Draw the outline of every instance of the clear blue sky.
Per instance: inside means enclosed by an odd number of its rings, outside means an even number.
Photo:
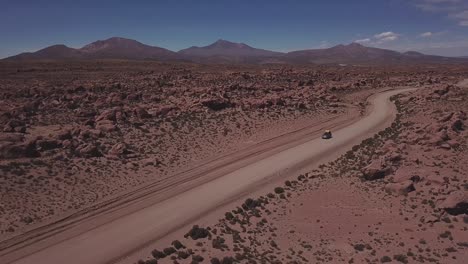
[[[235,0],[228,1],[200,0],[104,1],[70,0],[0,0],[0,58],[26,51],[33,51],[55,44],[63,44],[77,48],[97,40],[117,36],[135,39],[146,44],[158,46],[176,51],[193,45],[200,46],[209,44],[220,38],[236,42],[243,42],[255,47],[281,51],[325,47],[357,41],[365,45],[400,50],[416,50],[428,53],[455,56],[468,54],[468,0],[356,0],[298,1],[251,0],[247,1]]]

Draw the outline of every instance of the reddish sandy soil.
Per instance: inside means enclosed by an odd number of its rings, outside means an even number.
[[[152,245],[151,255],[146,262],[171,263],[394,263],[466,263],[468,242],[468,168],[466,118],[468,87],[465,81],[454,85],[439,87],[427,87],[395,98],[399,113],[392,126],[364,141],[336,160],[311,171],[290,179],[266,195],[250,198],[230,208],[220,220],[201,219],[198,226],[186,230],[190,232],[180,232]],[[135,263],[135,258],[128,258],[121,263]]]
[[[253,156],[238,162],[233,161],[217,169],[215,168],[199,178],[170,187],[165,190],[170,196],[163,200],[157,201],[158,190],[152,191],[150,195],[132,200],[131,204],[147,200],[152,203],[136,211],[131,211],[136,207],[130,205],[120,208],[111,208],[115,212],[127,212],[127,214],[87,231],[85,221],[95,224],[103,218],[107,218],[112,212],[105,212],[78,224],[74,223],[58,235],[53,235],[42,241],[42,245],[50,243],[47,247],[15,262],[16,263],[28,263],[36,261],[46,263],[104,263],[116,256],[123,256],[130,249],[137,249],[149,241],[162,238],[167,232],[179,230],[181,226],[192,222],[201,215],[223,207],[226,203],[271,181],[292,174],[344,152],[356,142],[383,127],[393,120],[394,114],[393,105],[388,99],[393,94],[399,93],[403,90],[391,90],[371,97],[372,106],[368,115],[358,121],[339,129],[334,130],[335,139],[327,141],[317,138],[320,134],[315,134],[311,139],[306,136],[300,138],[300,144],[283,144],[279,150],[273,149],[259,155]],[[34,244],[29,247],[24,247],[9,256],[5,256],[6,261],[18,254],[34,248]],[[80,231],[83,233],[61,240],[63,236],[73,230]],[[181,187],[188,184],[195,184],[192,188],[181,191]],[[56,226],[44,235],[58,231]],[[68,259],[71,254],[77,256],[72,260]],[[188,178],[194,178],[194,174],[187,174]],[[210,180],[205,182],[199,181],[206,178]],[[79,252],[89,252],[80,255]],[[34,241],[38,237],[31,237]],[[99,251],[94,250],[99,247]]]
[[[30,236],[54,226],[65,218],[78,221],[100,210],[123,206],[144,190],[151,193],[171,183],[181,190],[190,189],[196,181],[188,185],[180,184],[184,179],[184,172],[196,169],[201,165],[208,164],[226,155],[243,157],[274,137],[274,146],[282,146],[315,135],[325,127],[342,126],[363,112],[365,99],[379,89],[407,86],[443,90],[447,85],[461,79],[467,70],[460,66],[407,66],[400,68],[252,66],[201,66],[189,64],[166,64],[131,62],[71,63],[1,64],[0,124],[4,127],[0,137],[0,183],[1,193],[0,216],[1,250],[7,252],[18,242],[35,242]],[[276,213],[300,202],[288,200],[302,193],[293,191],[288,199],[274,199]],[[205,260],[212,256],[235,256],[232,246],[221,254],[205,246]],[[348,180],[336,184],[349,191],[358,185],[358,181]],[[433,107],[441,107],[440,101],[453,98],[441,93]],[[449,101],[455,112],[464,101]],[[276,250],[277,258],[286,257],[284,250]],[[455,147],[447,149],[443,142],[441,150],[455,152]],[[190,240],[183,242],[195,249],[200,247],[191,244]],[[334,185],[323,182],[324,190]],[[427,99],[421,96],[424,103],[417,104],[422,108]],[[421,113],[426,113],[427,109],[416,109]],[[358,202],[360,196],[356,195],[352,200]],[[322,169],[330,171],[329,166]],[[43,246],[39,240],[38,247]]]

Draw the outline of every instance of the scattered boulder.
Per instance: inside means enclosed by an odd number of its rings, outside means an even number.
[[[452,130],[456,132],[459,132],[464,130],[464,125],[462,120],[460,119],[458,119],[454,121],[451,126]]]
[[[103,132],[112,132],[118,130],[117,126],[112,122],[114,121],[106,120],[101,120],[103,121],[99,121],[96,125],[96,129],[97,129]]]
[[[137,107],[134,111],[135,115],[139,118],[142,119],[151,118],[152,116],[153,115],[149,114],[147,110],[141,107]]]
[[[72,141],[70,140],[64,140],[63,142],[62,140],[62,144],[61,142],[63,148],[67,149],[72,147],[73,145]]]
[[[36,144],[38,148],[39,151],[45,151],[54,149],[59,148],[61,147],[61,143],[57,140],[53,139],[44,139],[40,140],[37,140]]]
[[[11,120],[5,125],[5,126],[3,130],[5,132],[11,132],[24,133],[26,132],[26,128],[25,123],[19,120],[15,119]]]
[[[0,124],[6,123],[7,122],[13,118],[13,115],[12,114],[8,112],[3,112],[5,113],[1,113],[0,116]]]
[[[380,163],[379,161],[375,161],[366,167],[362,170],[363,178],[366,180],[370,181],[380,179],[385,177],[393,172],[393,169],[390,167]]]
[[[451,145],[447,143],[441,143],[439,147],[443,149],[450,150],[451,149]]]
[[[93,139],[97,139],[103,136],[103,132],[101,130],[95,129],[84,129],[80,131],[79,137],[83,139],[87,139],[89,138]]]
[[[56,136],[57,139],[60,140],[67,140],[72,139],[72,135],[70,130],[63,130],[59,132]]]
[[[144,158],[146,159],[141,159],[140,161],[142,165],[146,167],[147,166],[158,166],[162,163],[157,159],[153,158]]]
[[[109,109],[104,111],[95,118],[96,123],[97,122],[103,120],[117,121],[116,120],[116,111],[113,109]]]
[[[34,141],[28,141],[26,142],[18,143],[14,143],[10,142],[0,143],[0,158],[10,159],[21,158],[27,158],[36,157],[40,156],[36,149],[36,142]]]
[[[412,180],[406,180],[406,181],[395,183],[390,183],[384,186],[384,190],[390,193],[395,193],[400,195],[404,195],[415,190],[415,188]]]
[[[414,183],[420,182],[421,178],[419,175],[421,175],[425,173],[425,171],[417,170],[411,167],[402,167],[397,170],[393,176],[393,182],[395,183],[399,183],[410,180]]]
[[[467,120],[467,116],[466,112],[462,111],[461,111],[457,113],[456,117],[459,119],[463,120]]]
[[[86,158],[97,157],[101,157],[102,155],[102,154],[96,145],[89,143],[81,145],[77,149],[77,151],[79,155]]]
[[[117,156],[121,157],[125,155],[130,153],[130,152],[127,147],[125,143],[117,143],[109,150],[108,154],[113,156]]]
[[[435,146],[439,146],[443,144],[447,141],[451,139],[450,138],[446,130],[442,130],[437,133],[431,136],[428,142],[430,143],[428,144]]]
[[[435,174],[431,174],[427,176],[424,179],[426,183],[431,184],[437,185],[441,185],[445,182],[442,175]]]
[[[446,130],[444,130],[440,131],[437,135],[439,136],[440,140],[445,141],[450,140],[450,138]]]
[[[443,202],[438,205],[438,208],[443,209],[448,213],[452,215],[468,214],[468,193],[465,189],[465,191],[457,191],[450,194],[447,197]]]
[[[74,111],[76,112],[75,113],[77,117],[84,117],[93,118],[96,114],[96,112],[92,110],[82,109],[78,109]]]
[[[202,105],[210,109],[210,110],[217,111],[223,110],[234,106],[234,104],[229,101],[222,99],[211,99],[213,100],[209,100],[202,102]]]
[[[392,152],[390,153],[385,156],[385,160],[392,162],[398,162],[402,160],[402,155],[398,153],[394,152]]]
[[[176,107],[170,106],[163,106],[159,108],[154,111],[153,114],[157,116],[165,116],[167,115],[172,111],[176,109]]]
[[[436,89],[433,92],[438,95],[441,96],[447,94],[449,91],[450,86],[448,85],[442,88]]]
[[[440,122],[446,122],[448,121],[453,117],[454,113],[452,112],[450,113],[449,113],[443,116],[440,120]]]

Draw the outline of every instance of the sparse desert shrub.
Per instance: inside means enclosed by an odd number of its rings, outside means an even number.
[[[392,259],[388,256],[382,256],[384,257],[380,258],[380,262],[384,263],[388,262],[392,262]]]
[[[445,250],[450,253],[453,253],[458,251],[453,247],[448,247],[450,248],[446,248]]]
[[[208,237],[209,236],[209,232],[208,230],[204,228],[200,228],[198,225],[194,225],[192,228],[184,237],[186,237],[186,238],[190,236],[193,240],[195,240]]]
[[[248,210],[254,209],[255,208],[261,205],[261,202],[259,200],[255,200],[250,198],[248,198],[244,203],[242,206],[243,209],[247,211]]]
[[[184,251],[179,251],[178,254],[177,253],[179,259],[187,259],[190,255],[188,252]]]
[[[449,238],[451,236],[451,232],[450,231],[446,231],[442,233],[439,235],[439,237],[444,238]]]
[[[214,111],[218,111],[235,106],[235,104],[231,102],[224,100],[210,100],[208,101],[202,102],[202,105]]]
[[[227,249],[227,245],[225,243],[225,239],[221,237],[216,237],[216,238],[212,240],[212,247],[216,249],[220,249],[221,250],[225,248]]]
[[[234,219],[234,215],[230,212],[226,212],[225,214],[225,218],[229,221],[232,221],[230,220]]]
[[[151,252],[151,253],[154,258],[157,259],[165,258],[166,256],[166,254],[165,253],[160,251],[156,249]]]
[[[221,261],[217,258],[215,257],[211,259],[210,262],[212,264],[221,264]]]
[[[397,254],[396,256],[395,254],[393,258],[397,261],[402,263],[406,263],[404,264],[408,263],[408,260],[406,255],[401,254]]]
[[[270,243],[271,246],[275,248],[277,248],[277,245],[275,241],[271,240]]]
[[[169,248],[165,248],[163,251],[166,256],[168,256],[176,252],[176,251],[177,250],[172,247],[167,247]]]
[[[173,246],[178,250],[182,248],[186,248],[185,247],[179,240],[175,240],[170,244]]]
[[[284,188],[281,187],[277,187],[274,189],[275,193],[280,194],[284,193]]]
[[[231,257],[225,257],[223,258],[221,263],[224,264],[232,264],[234,261],[235,260]]]
[[[201,256],[199,255],[193,255],[192,258],[192,260],[197,262],[201,262],[205,259]]]
[[[356,244],[353,246],[355,250],[359,251],[363,251],[365,249],[365,245],[363,244]]]

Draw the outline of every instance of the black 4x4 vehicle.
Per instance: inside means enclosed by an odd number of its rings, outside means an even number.
[[[330,130],[326,130],[322,136],[322,139],[330,139],[332,138],[332,134]]]

